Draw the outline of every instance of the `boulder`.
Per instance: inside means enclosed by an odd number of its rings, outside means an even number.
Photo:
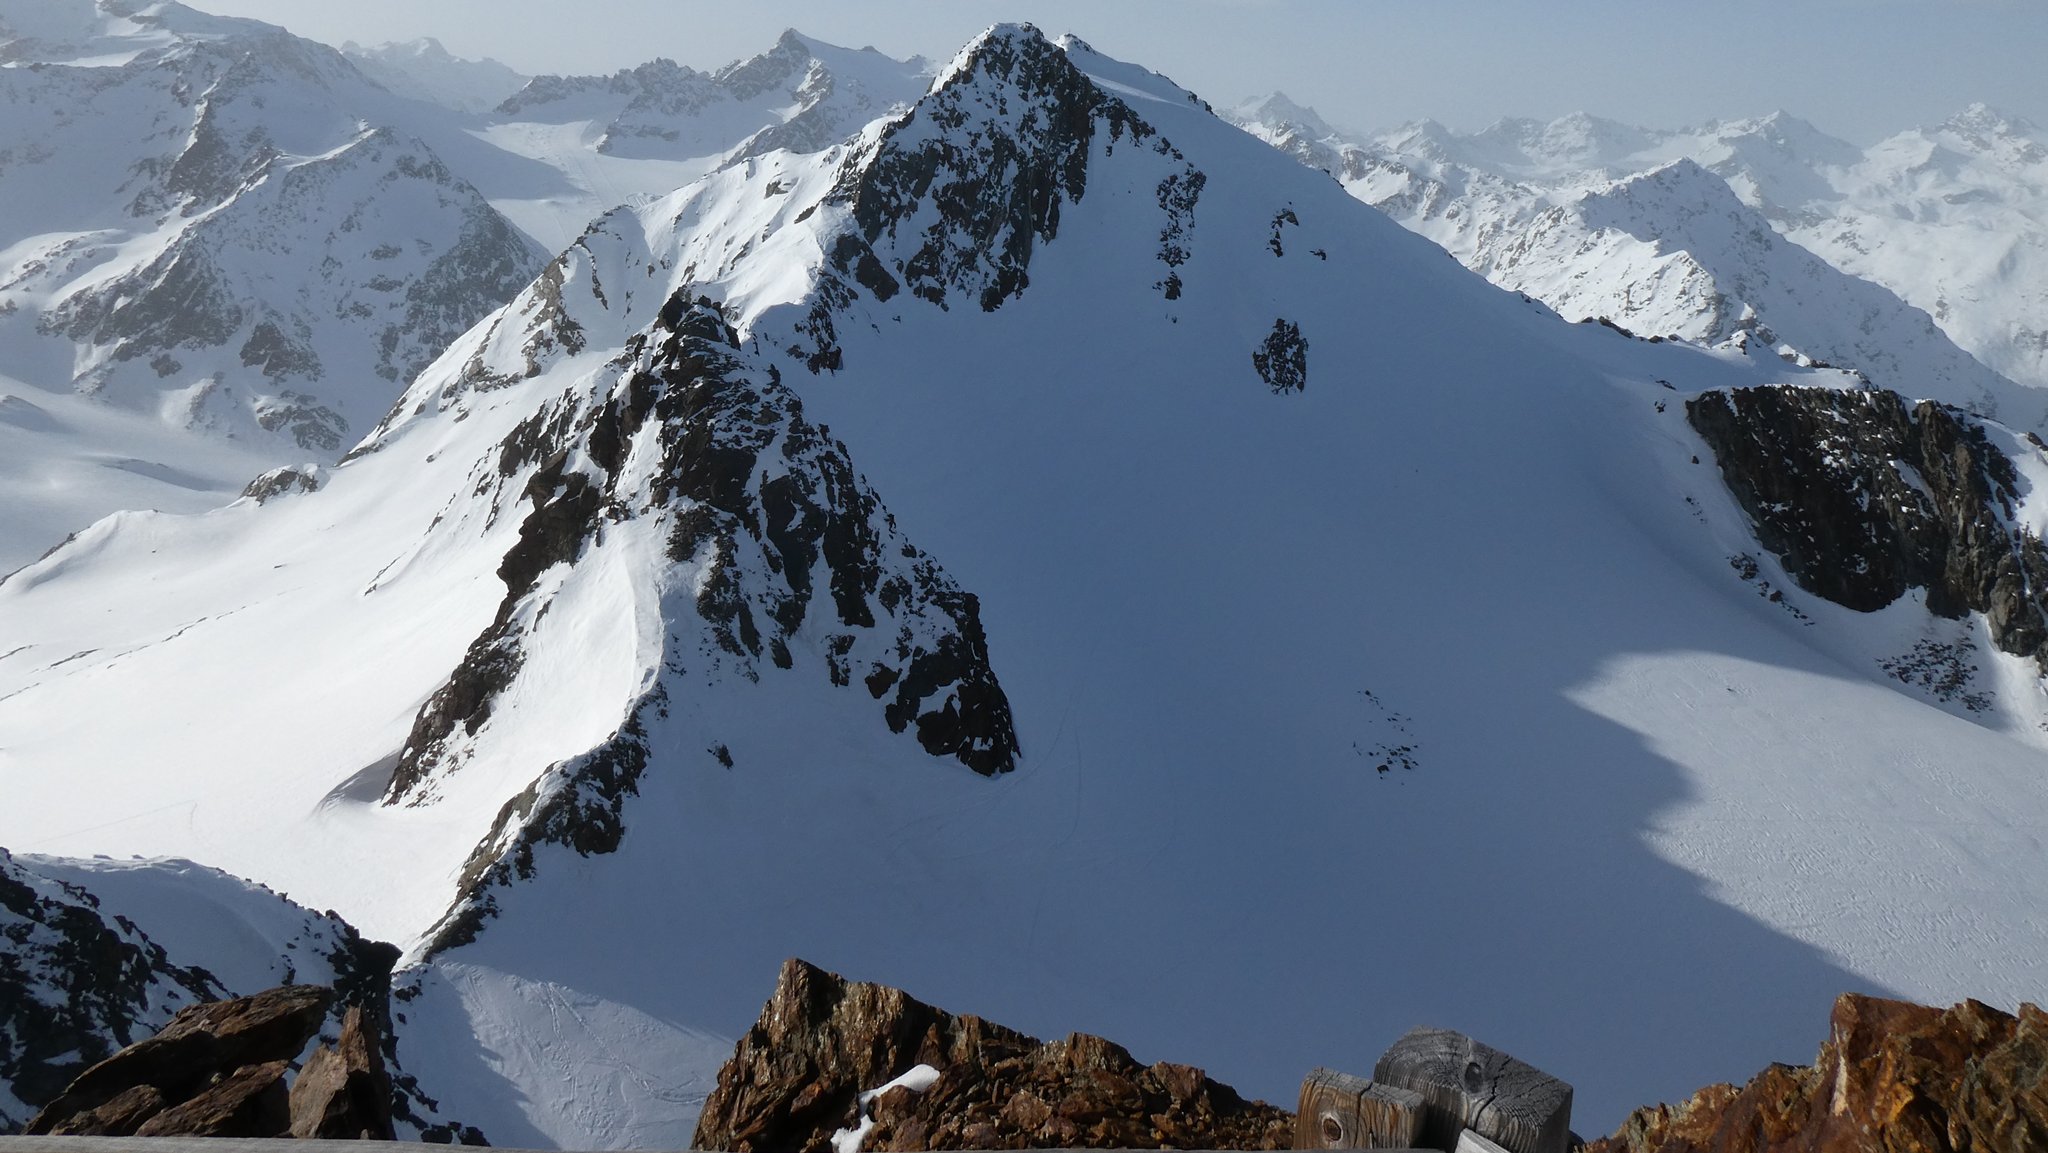
[[[1837,999],[1830,1036],[1812,1066],[1773,1065],[1741,1088],[1726,1084],[1707,1087],[1686,1102],[1637,1110],[1614,1136],[1591,1144],[1587,1153],[1863,1153],[1980,1153],[2048,1149],[2048,1012],[2023,1004],[2017,1017],[1972,1000],[1946,1010],[1852,994]]]
[[[133,1086],[97,1108],[80,1113],[56,1125],[52,1130],[52,1136],[98,1136],[115,1137],[132,1135],[148,1120],[164,1110],[168,1103],[162,1092],[152,1085]]]
[[[305,1064],[290,1089],[290,1136],[297,1138],[394,1140],[390,1081],[383,1064],[376,1027],[359,1007],[348,1008],[336,1047],[320,1046]]]
[[[698,1149],[828,1153],[836,1131],[867,1128],[859,1146],[866,1151],[1056,1147],[1101,1148],[1284,1149],[1293,1141],[1294,1117],[1283,1109],[1245,1099],[1195,1068],[1163,1062],[1141,1066],[1126,1050],[1102,1038],[1079,1034],[1049,1044],[974,1016],[953,1016],[885,986],[849,981],[792,958],[756,1025],[742,1038],[706,1103],[693,1144]],[[872,1094],[923,1065],[936,1073],[903,1086]]]
[[[191,1006],[179,1012],[156,1036],[137,1042],[85,1070],[28,1124],[27,1135],[51,1134],[61,1126],[120,1123],[148,1103],[146,1096],[130,1095],[142,1086],[156,1090],[165,1106],[176,1106],[217,1088],[247,1066],[261,1066],[296,1059],[320,1027],[334,994],[322,986],[284,986],[249,997]],[[97,1114],[99,1122],[84,1120],[84,1114]]]
[[[258,1064],[246,1065],[182,1103],[157,1113],[134,1132],[137,1137],[192,1137],[262,1138],[283,1136],[290,1122],[284,1075],[290,1064],[282,1060]]]

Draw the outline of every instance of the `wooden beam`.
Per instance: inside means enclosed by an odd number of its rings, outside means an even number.
[[[1420,1092],[1425,1101],[1425,1114],[1417,1144],[1446,1151],[1455,1150],[1461,1130],[1470,1129],[1504,1147],[1507,1153],[1566,1153],[1569,1144],[1572,1086],[1504,1053],[1454,1031],[1416,1028],[1396,1042],[1381,1058],[1375,1068],[1374,1081]]]
[[[1295,1149],[1406,1149],[1415,1145],[1422,1116],[1423,1098],[1418,1092],[1379,1084],[1347,1074],[1319,1068],[1311,1073],[1302,1085],[1294,1144]]]

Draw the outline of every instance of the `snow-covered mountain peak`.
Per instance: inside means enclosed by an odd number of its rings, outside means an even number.
[[[2037,137],[2040,130],[2029,121],[2007,113],[1982,102],[1975,102],[1959,113],[1949,118],[1935,129],[1972,137],[1987,138],[2020,136]]]
[[[334,50],[257,21],[215,18],[175,4],[35,3],[0,8],[10,25],[53,35],[12,41],[13,66],[0,68],[0,153],[0,335],[11,392],[41,391],[42,427],[0,427],[10,461],[0,549],[14,565],[118,506],[184,508],[232,499],[255,473],[314,455],[330,462],[387,410],[393,397],[443,346],[529,281],[545,259],[425,137],[473,163],[477,143],[437,109],[394,97]],[[82,481],[115,467],[138,481],[109,487]],[[89,427],[108,439],[87,445],[77,430]]]
[[[1532,174],[1603,168],[1621,156],[1640,151],[1652,144],[1652,136],[1645,130],[1582,112],[1575,112],[1546,122],[1523,119],[1503,119],[1471,136],[1467,142],[1471,157],[1496,165],[1507,165]]]
[[[1282,92],[1276,91],[1264,95],[1251,98],[1232,107],[1227,114],[1228,118],[1241,123],[1256,123],[1278,128],[1292,128],[1307,134],[1315,140],[1338,134],[1313,108],[1299,104]]]
[[[842,49],[790,29],[768,51],[707,74],[663,58],[608,76],[537,76],[498,106],[493,117],[516,140],[522,124],[556,124],[587,131],[598,155],[624,160],[695,163],[692,177],[721,161],[783,149],[813,153],[837,143],[871,120],[907,105],[928,90],[931,66],[921,58],[897,61],[873,49]]]
[[[402,42],[392,41],[370,46],[362,45],[354,41],[346,41],[340,48],[347,56],[375,55],[393,59],[409,59],[441,63],[455,62],[459,59],[447,51],[441,41],[431,36],[425,36]]]
[[[342,45],[341,52],[370,78],[399,95],[422,100],[467,114],[484,114],[517,92],[530,78],[494,59],[469,60],[452,55],[438,39],[424,37],[409,41],[366,46],[350,41]]]

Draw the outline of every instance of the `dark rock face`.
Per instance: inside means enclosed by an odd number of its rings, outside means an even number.
[[[1947,1010],[1850,994],[1837,1000],[1830,1037],[1811,1067],[1772,1066],[1743,1087],[1712,1085],[1684,1103],[1637,1110],[1614,1136],[1589,1145],[1588,1153],[1997,1153],[2048,1148],[2048,1014],[2029,1004],[2015,1017],[1972,1000]]]
[[[320,1028],[334,995],[323,986],[284,986],[251,997],[192,1006],[181,1011],[155,1036],[136,1043],[87,1069],[29,1123],[27,1134],[114,1134],[109,1127],[138,1121],[141,1126],[128,1132],[149,1135],[280,1136],[288,1123],[281,1079],[287,1062],[294,1060]],[[155,1093],[165,1112],[143,1116],[150,1096],[136,1092],[145,1087]],[[281,1123],[265,1131],[244,1131],[273,1121]]]
[[[323,474],[319,466],[285,466],[267,471],[250,482],[243,490],[242,496],[263,504],[276,497],[302,492],[316,492],[323,484]]]
[[[32,1109],[54,1100],[85,1068],[104,1060],[179,1005],[216,999],[225,992],[209,973],[175,965],[159,947],[127,923],[101,915],[96,897],[76,886],[55,882],[21,867],[6,850],[0,848],[0,1133],[28,1122],[28,1115],[9,1116],[6,1090]]]
[[[1713,450],[1730,490],[1754,522],[1760,543],[1776,555],[1803,589],[1853,609],[1875,612],[1914,588],[1925,589],[1929,610],[1952,619],[1973,611],[1985,613],[1994,642],[2006,652],[2033,657],[2048,670],[2048,548],[2012,521],[2020,484],[2015,467],[1972,417],[1931,401],[1910,407],[1893,392],[1771,386],[1707,393],[1687,402],[1688,420]]]
[[[1162,226],[1160,258],[1168,267],[1159,286],[1171,300],[1180,296],[1178,266],[1188,258],[1194,208],[1206,178],[1125,102],[1100,88],[1036,29],[1027,25],[989,33],[938,88],[885,130],[874,146],[847,158],[829,201],[849,208],[855,231],[837,242],[788,353],[818,372],[840,368],[835,319],[863,291],[886,302],[900,290],[945,309],[963,297],[989,312],[1026,291],[1034,250],[1057,237],[1063,208],[1084,199],[1093,154],[1111,155],[1117,146],[1144,147],[1183,165],[1158,188]]]
[[[1297,324],[1282,318],[1276,320],[1273,328],[1259,349],[1251,353],[1255,371],[1275,394],[1305,391],[1308,369],[1307,358],[1308,344]]]
[[[989,312],[1023,291],[1034,245],[1057,235],[1062,204],[1079,201],[1085,193],[1090,149],[1100,120],[1113,136],[1151,137],[1156,133],[1120,101],[1102,92],[1044,37],[1032,31],[987,37],[948,82],[890,129],[878,153],[851,161],[836,196],[849,206],[863,241],[905,253],[897,272],[913,294],[944,307],[950,290],[963,291]],[[971,119],[995,111],[1002,129],[968,140],[962,130]],[[938,207],[938,219],[914,237],[902,233],[927,202]],[[999,116],[1013,104],[1015,117]]]
[[[291,1087],[289,1106],[289,1130],[292,1137],[309,1138],[393,1140],[392,1086],[385,1069],[374,1021],[357,1008],[349,1009],[336,1046],[319,1046],[307,1061]]]
[[[937,1080],[921,1092],[899,1087],[872,1099],[865,1110],[873,1125],[862,1145],[867,1150],[1003,1149],[1045,1147],[1275,1149],[1288,1147],[1293,1137],[1293,1115],[1260,1102],[1249,1102],[1192,1067],[1164,1063],[1142,1066],[1110,1041],[1078,1034],[1050,1045],[972,1016],[955,1017],[887,987],[846,981],[798,960],[790,960],[756,1026],[742,1040],[705,1106],[693,1148],[826,1153],[834,1131],[860,1124],[863,1095],[922,1064],[938,1070]]]

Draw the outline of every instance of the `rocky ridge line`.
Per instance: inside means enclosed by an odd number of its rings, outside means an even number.
[[[793,958],[784,964],[775,992],[720,1074],[692,1143],[693,1148],[762,1153],[772,1150],[824,1153],[835,1148],[834,1133],[869,1123],[860,1146],[863,1150],[1015,1149],[1039,1147],[1278,1149],[1291,1146],[1294,1124],[1292,1113],[1241,1096],[1192,1067],[1162,1062],[1142,1067],[1121,1046],[1083,1033],[1049,1044],[971,1015],[955,1017],[886,986],[849,981]],[[863,1102],[862,1096],[923,1065],[937,1072],[923,1088],[897,1087]]]
[[[521,676],[533,632],[563,583],[541,575],[577,563],[611,531],[653,531],[672,566],[697,572],[690,595],[663,600],[673,619],[663,676],[630,706],[612,737],[587,753],[548,767],[504,808],[465,868],[455,910],[434,934],[434,951],[468,941],[497,910],[493,890],[532,875],[536,846],[557,843],[584,855],[615,851],[624,833],[623,808],[648,764],[651,733],[667,715],[671,692],[686,692],[684,673],[759,681],[766,665],[792,670],[798,631],[826,627],[825,672],[835,686],[871,696],[889,730],[913,734],[925,751],[987,776],[1012,770],[1020,753],[1007,699],[991,667],[977,601],[904,537],[837,441],[809,421],[775,369],[754,364],[714,302],[674,296],[653,328],[629,342],[611,387],[594,396],[565,396],[541,408],[506,437],[478,480],[509,514],[527,505],[518,538],[497,570],[507,588],[495,619],[420,712],[386,790],[387,804],[431,804],[440,776],[457,771],[476,748],[498,702]]]

